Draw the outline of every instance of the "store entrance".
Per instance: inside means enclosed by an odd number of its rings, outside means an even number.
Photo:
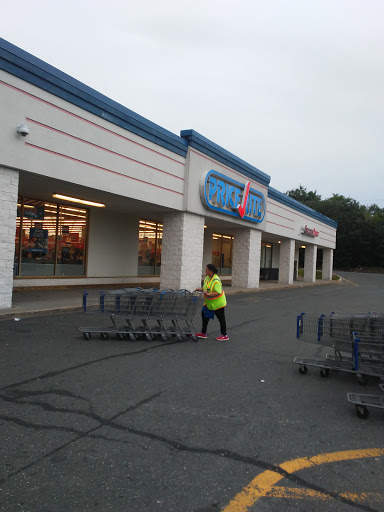
[[[214,233],[212,241],[212,262],[218,270],[219,274],[226,275],[231,275],[232,273],[233,240],[233,237],[226,235],[218,234]]]

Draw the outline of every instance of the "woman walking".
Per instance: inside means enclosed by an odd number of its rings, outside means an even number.
[[[222,284],[220,279],[217,274],[218,271],[213,264],[208,264],[206,268],[206,277],[203,284],[203,288],[198,288],[197,291],[204,291],[204,306],[202,310],[202,331],[196,334],[197,338],[207,339],[207,327],[210,319],[212,319],[216,315],[220,323],[221,335],[216,338],[217,340],[222,341],[229,340],[226,330],[225,310],[226,302],[225,292],[222,289]]]

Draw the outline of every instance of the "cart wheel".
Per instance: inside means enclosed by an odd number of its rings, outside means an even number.
[[[325,378],[329,377],[330,371],[329,369],[321,369],[320,372],[321,377]]]
[[[124,338],[124,334],[122,333],[117,333],[117,338],[121,340]]]
[[[369,412],[367,408],[367,407],[359,405],[355,405],[356,411],[357,416],[362,419],[367,419],[369,416]]]
[[[299,373],[303,375],[307,374],[308,373],[308,369],[305,365],[301,365],[300,367],[299,365]]]
[[[109,335],[107,334],[109,333],[104,332],[100,333],[100,338],[103,339],[108,339]]]
[[[84,332],[83,335],[85,340],[87,340],[87,341],[91,339],[91,334],[88,332]]]

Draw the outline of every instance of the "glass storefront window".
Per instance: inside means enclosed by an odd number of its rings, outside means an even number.
[[[16,228],[14,276],[30,276],[85,275],[84,256],[87,222],[87,210],[48,202],[20,197],[18,201]],[[76,267],[72,266],[68,267],[63,259],[63,251],[70,253],[72,263],[76,262]]]
[[[139,237],[138,260],[138,275],[156,275],[160,274],[163,227],[162,223],[150,222],[152,221],[139,220]]]
[[[272,245],[270,244],[266,244],[262,243],[261,249],[260,268],[268,268],[266,269],[272,268]]]
[[[68,206],[59,205],[58,232],[57,255],[57,275],[84,275],[85,271],[85,247],[87,223],[87,210]]]
[[[45,202],[31,199],[24,199],[24,201],[18,204],[18,211],[20,211],[20,216],[18,220],[21,218],[20,226],[21,242],[21,256],[19,276],[54,276],[54,258],[56,237],[57,205],[53,205],[49,208],[45,207]]]
[[[233,243],[233,237],[226,235],[218,234],[214,233],[212,241],[212,262],[218,270],[220,274],[224,274],[229,275],[232,273],[232,265]]]

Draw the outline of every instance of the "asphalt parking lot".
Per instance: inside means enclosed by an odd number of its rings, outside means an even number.
[[[197,342],[129,341],[94,337],[87,342],[77,330],[81,326],[108,320],[78,312],[0,320],[1,380],[0,388],[1,407],[0,414],[2,475],[0,510],[4,512],[105,512],[176,512],[309,511],[384,511],[384,410],[372,410],[367,420],[359,419],[347,398],[347,392],[380,394],[379,379],[372,377],[363,388],[353,374],[335,372],[323,379],[318,370],[309,368],[308,374],[302,376],[293,362],[295,356],[323,356],[325,348],[296,340],[296,317],[301,312],[314,313],[383,311],[384,275],[343,273],[344,280],[337,284],[232,295],[228,297],[227,319],[230,342],[215,341],[219,332],[217,319],[209,323],[208,340]]]

